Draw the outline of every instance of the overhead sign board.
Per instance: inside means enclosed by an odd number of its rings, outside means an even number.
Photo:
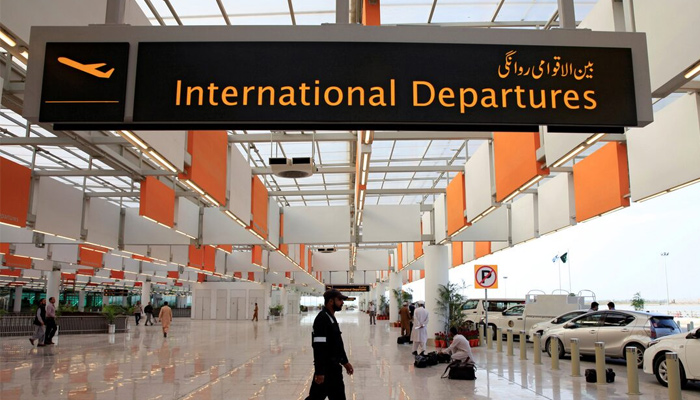
[[[129,294],[129,290],[127,289],[104,289],[103,295],[106,296],[128,296]]]
[[[31,120],[36,112],[39,122],[57,124],[65,128],[201,129],[214,127],[275,129],[344,129],[533,130],[539,125],[577,130],[599,128],[609,132],[646,123],[646,103],[638,101],[647,94],[643,78],[648,76],[644,35],[626,34],[611,44],[600,35],[563,33],[535,34],[522,30],[489,34],[487,30],[444,30],[455,34],[442,39],[439,34],[426,41],[425,30],[399,27],[349,29],[355,34],[348,36],[347,28],[289,29],[273,28],[252,40],[254,29],[239,35],[229,33],[223,41],[219,30],[189,30],[193,35],[171,34],[169,29],[127,27],[108,30],[95,27],[93,34],[75,35],[79,28],[35,28],[32,33],[32,57],[29,67],[28,99],[33,102],[36,89],[41,93],[35,108],[29,107],[25,116]],[[91,36],[92,43],[71,43],[70,38],[82,41]],[[123,33],[125,43],[113,43]],[[534,36],[529,40],[520,40],[520,36]],[[76,93],[63,90],[72,86]]]
[[[334,289],[343,292],[369,292],[370,290],[370,286],[368,285],[326,285],[326,290],[329,290]]]
[[[498,289],[498,282],[497,265],[474,265],[475,274],[474,287],[477,289]]]

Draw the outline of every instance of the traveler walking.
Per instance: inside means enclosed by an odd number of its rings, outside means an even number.
[[[257,301],[255,304],[253,316],[252,321],[258,321],[258,313],[259,309]]]
[[[340,329],[334,313],[341,310],[344,300],[355,300],[343,295],[338,290],[329,290],[324,293],[324,307],[315,318],[312,333],[312,342],[315,371],[309,394],[306,400],[321,400],[327,397],[331,400],[345,400],[346,396],[342,373],[343,366],[350,376],[354,373],[353,367],[349,362],[345,351]]]
[[[143,310],[143,309],[139,300],[134,307],[134,314],[137,327],[138,326],[140,321]]]
[[[159,313],[159,317],[158,317],[162,324],[163,336],[166,338],[169,330],[169,327],[172,321],[172,309],[168,306],[168,302],[164,302],[164,304],[161,308]]]
[[[153,308],[150,302],[144,307],[144,311],[146,315],[146,319],[145,326],[148,326],[150,321],[150,325],[154,325]]]
[[[44,344],[49,345],[53,345],[54,343],[52,340],[57,330],[56,315],[56,309],[55,304],[56,300],[55,297],[51,297],[46,305],[46,319],[45,321],[46,325],[46,329],[44,341]]]
[[[29,340],[33,346],[36,339],[38,342],[37,346],[41,347],[45,346],[44,342],[45,338],[46,320],[46,312],[45,307],[46,303],[46,299],[41,299],[35,315],[34,321],[35,329],[34,333]]]

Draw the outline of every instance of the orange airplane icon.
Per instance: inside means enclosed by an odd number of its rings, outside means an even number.
[[[104,63],[90,64],[85,65],[65,57],[59,57],[58,60],[59,62],[68,66],[89,74],[99,78],[104,78],[106,79],[110,77],[114,71],[114,68],[104,72],[97,69],[107,64]]]

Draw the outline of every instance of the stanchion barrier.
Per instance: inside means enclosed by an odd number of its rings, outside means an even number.
[[[520,360],[527,360],[526,336],[526,332],[522,329],[519,333],[520,358]]]
[[[674,352],[670,352],[665,354],[666,362],[669,400],[682,400],[681,388],[680,371],[679,367],[678,354]]]
[[[503,331],[502,333],[502,328],[497,328],[496,343],[497,352],[500,353],[504,352],[503,351],[502,338]]]
[[[597,384],[606,384],[605,357],[605,346],[604,342],[595,342],[595,348],[596,370]]]
[[[541,334],[536,332],[533,338],[534,348],[534,364],[536,365],[540,365],[542,364],[541,357],[542,352],[541,343]]]
[[[580,370],[580,358],[579,343],[579,339],[575,338],[570,340],[571,348],[571,377],[581,377]]]
[[[637,395],[641,394],[639,388],[639,382],[637,360],[637,351],[638,351],[636,347],[626,347],[625,351],[626,353],[627,374],[628,390],[627,395]]]
[[[559,370],[559,340],[557,336],[553,336],[550,340],[551,367],[552,370]]]
[[[514,355],[513,344],[513,330],[509,328],[508,330],[507,328],[507,356],[512,356]]]
[[[494,349],[493,348],[493,334],[494,332],[492,328],[491,327],[487,327],[486,333],[487,335],[487,339],[486,337],[487,343],[487,348],[490,350]]]

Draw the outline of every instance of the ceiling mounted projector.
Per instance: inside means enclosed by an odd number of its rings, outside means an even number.
[[[315,166],[311,157],[296,157],[294,158],[269,158],[269,164],[274,175],[285,178],[292,178],[292,179],[309,177],[312,176],[315,171]]]

